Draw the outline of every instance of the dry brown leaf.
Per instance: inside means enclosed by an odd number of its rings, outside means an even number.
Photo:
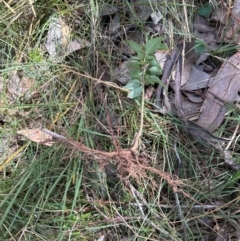
[[[206,33],[214,31],[217,28],[213,27],[210,27],[209,24],[208,20],[204,17],[199,15],[196,15],[194,19],[193,27],[199,31],[203,33]]]
[[[167,54],[169,54],[169,50],[157,50],[154,55],[155,55],[156,59],[158,62],[161,68],[162,70],[164,66],[164,64],[167,58]]]
[[[193,27],[194,25],[194,36],[199,39],[201,40],[207,45],[208,49],[213,50],[215,50],[220,47],[219,46],[217,43],[217,35],[218,29],[214,27],[210,27],[208,22],[204,17],[197,15],[195,17]]]
[[[66,47],[67,38],[68,38],[67,34],[69,34],[69,30],[61,19],[57,18],[53,18],[50,23],[48,32],[47,37],[46,47],[49,53],[50,57],[54,58],[55,57],[61,55],[63,54],[61,53],[63,48]]]
[[[183,54],[185,55],[183,60],[182,75],[181,82],[181,86],[185,85],[189,80],[190,74],[191,74],[192,66],[193,66],[196,59],[197,59],[198,55],[193,49],[194,43],[193,39],[191,42],[185,42],[185,48]]]
[[[211,85],[209,84],[212,84],[212,79],[210,79],[210,75],[203,71],[196,68],[197,67],[192,66],[191,69],[190,75],[188,81],[183,85],[181,89],[184,90],[189,90],[189,91],[202,89],[207,87]]]
[[[153,11],[152,8],[151,3],[147,0],[135,0],[134,3],[135,7],[134,5],[135,13],[133,14],[136,14],[138,18],[142,20],[142,21],[146,21],[151,15]],[[131,16],[132,20],[135,21],[134,18],[136,16],[132,15]]]
[[[8,93],[10,98],[15,100],[17,98],[24,95],[27,99],[31,97],[33,93],[31,90],[34,85],[34,80],[28,77],[24,76],[21,78],[20,78],[18,73],[16,72],[9,75],[7,89],[8,89]]]
[[[198,95],[198,92],[195,93],[191,92],[183,92],[186,97],[187,95],[188,100],[194,103],[203,103],[203,99],[201,95]]]
[[[231,103],[238,99],[239,92],[240,88],[240,51],[234,55],[227,61],[226,61],[219,70],[215,78],[216,79],[213,84],[208,90],[206,96],[202,109],[202,111],[197,122],[197,124],[208,130],[212,132],[223,122],[224,116],[226,112],[226,108],[224,107],[224,103]]]
[[[65,22],[60,18],[53,18],[50,23],[49,25],[49,29],[47,35],[47,40],[45,45],[50,56],[50,59],[55,62],[61,62],[64,58],[64,57],[77,50],[85,47],[90,45],[90,43],[86,40],[82,40],[80,39],[71,41],[71,30]]]
[[[52,146],[53,142],[51,142],[52,138],[52,136],[44,132],[40,129],[25,129],[17,131],[17,133],[22,135],[26,137],[32,141],[36,143],[40,143],[48,146]]]
[[[223,25],[227,24],[228,17],[228,13],[229,13],[227,8],[222,4],[218,4],[218,7],[213,9],[213,11],[211,15],[210,21],[213,22],[219,22]]]
[[[70,29],[66,23],[61,19],[60,18],[60,22],[62,33],[62,47],[66,48],[68,44],[70,37],[70,33],[71,33]]]
[[[114,74],[114,78],[119,82],[124,85],[126,85],[130,80],[130,70],[128,66],[129,62],[130,63],[129,59],[128,61],[125,61],[121,63],[119,67],[115,69]]]
[[[180,61],[178,61],[176,66],[175,77],[175,104],[177,111],[177,113],[178,117],[183,118],[184,118],[184,113],[182,109],[183,105],[182,106],[183,100],[181,93],[181,83],[183,79],[183,75],[182,73],[183,67],[180,63]]]

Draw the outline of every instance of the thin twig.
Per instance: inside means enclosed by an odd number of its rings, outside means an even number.
[[[136,201],[140,211],[142,215],[143,220],[147,222],[154,228],[168,237],[172,240],[175,240],[173,236],[168,232],[165,230],[161,228],[149,219],[145,214],[143,210],[142,205],[139,201],[138,199],[139,197],[144,204],[144,205],[149,206],[143,196],[133,187],[129,181],[127,182],[127,186],[129,186],[130,190]],[[156,213],[154,213],[151,211],[152,214],[157,217],[160,218]]]
[[[10,7],[10,5],[6,2],[4,0],[0,1],[3,2],[8,9],[14,14],[16,13],[14,9]]]
[[[182,211],[181,206],[179,199],[178,194],[176,191],[174,194],[176,206],[177,206],[178,214],[182,225],[184,236],[184,240],[187,241],[187,231],[186,229],[187,225]]]
[[[186,241],[187,239],[187,232],[186,228],[187,226],[182,210],[179,199],[178,194],[177,192],[174,192],[175,201],[177,208],[179,217],[182,224],[183,231],[184,235],[184,240]],[[178,168],[181,165],[182,161],[178,153],[176,145],[176,141],[174,144],[174,150],[178,160]]]
[[[237,132],[238,134],[239,125],[239,123],[236,127],[234,132],[231,138],[231,139],[228,144],[226,148],[226,150],[228,150],[232,143],[235,139]]]
[[[135,140],[133,146],[131,147],[131,151],[134,153],[136,153],[138,146],[139,148],[140,140],[142,135],[144,122],[144,98],[145,94],[144,87],[146,71],[148,66],[148,63],[144,68],[142,75],[141,83],[142,85],[142,91],[141,108],[141,112],[140,123],[140,127],[138,132],[136,136],[135,135]]]

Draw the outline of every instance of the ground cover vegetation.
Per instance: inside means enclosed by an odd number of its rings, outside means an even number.
[[[240,176],[239,137],[239,75],[239,1],[163,0],[91,0],[87,1],[55,0],[46,1],[14,0],[0,2],[0,157],[0,240],[132,240],[240,240],[239,180]]]

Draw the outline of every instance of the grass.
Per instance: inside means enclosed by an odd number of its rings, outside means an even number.
[[[123,88],[115,83],[111,76],[115,68],[122,60],[121,46],[114,45],[112,40],[103,35],[106,19],[98,13],[108,5],[105,1],[92,1],[83,8],[88,9],[84,14],[82,8],[83,3],[70,3],[59,1],[38,1],[31,6],[30,1],[21,0],[8,6],[5,1],[0,3],[1,14],[0,27],[2,33],[0,45],[14,48],[16,53],[7,52],[1,64],[5,67],[0,69],[3,79],[3,88],[1,92],[0,113],[1,119],[0,136],[2,144],[6,139],[10,144],[3,146],[9,150],[1,160],[2,170],[0,174],[0,240],[103,240],[188,240],[215,240],[222,228],[226,228],[232,241],[240,235],[237,226],[239,222],[239,173],[226,166],[218,151],[199,141],[183,134],[175,117],[156,114],[146,102],[142,111],[139,99],[135,101],[127,99]],[[50,147],[31,142],[17,136],[15,132],[22,129],[44,127],[85,145],[91,149],[109,153],[115,151],[120,147],[126,150],[133,145],[135,135],[139,130],[141,114],[143,118],[143,131],[139,145],[140,154],[137,159],[127,156],[109,158],[103,154],[79,151],[79,147],[73,148],[66,142],[59,142]],[[61,16],[72,29],[72,35],[89,41],[91,45],[67,56],[61,63],[49,62],[44,45],[50,20],[53,16]],[[185,23],[191,21],[195,9],[192,2],[178,4],[174,1],[169,1],[153,7],[158,8],[164,16],[164,22],[169,31],[170,43],[175,46],[177,39],[191,36]],[[16,97],[9,96],[7,77],[17,71],[34,80],[29,94],[23,94]],[[236,113],[222,128],[229,134],[232,123],[239,123],[239,117]],[[126,1],[112,1],[124,11],[132,7]],[[239,146],[236,142],[231,149],[237,160]],[[179,10],[187,10],[188,15],[178,15]],[[173,18],[168,22],[167,13]],[[142,25],[141,19],[134,19]],[[2,164],[8,159],[7,165]],[[100,80],[102,73],[105,77]]]

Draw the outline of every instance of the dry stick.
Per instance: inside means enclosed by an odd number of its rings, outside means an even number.
[[[140,139],[142,135],[143,129],[143,124],[144,108],[144,88],[143,86],[142,96],[141,107],[141,111],[140,126],[139,132],[136,134],[134,143],[132,147],[131,146],[131,150],[135,155],[137,150],[137,149],[139,146]]]
[[[157,108],[157,110],[161,110],[161,98],[163,93],[163,89],[162,85],[164,85],[167,89],[167,83],[170,76],[172,72],[173,68],[179,57],[179,51],[178,47],[175,47],[171,54],[167,55],[167,58],[164,64],[164,66],[162,72],[162,76],[161,81],[162,83],[158,85],[158,87],[156,91],[155,104]],[[165,114],[164,112],[163,114]]]
[[[61,140],[63,140],[67,139],[67,138],[63,136],[49,130],[44,128],[42,128],[41,131],[53,137],[54,138]]]
[[[228,144],[226,148],[224,149],[227,150],[228,150],[235,138],[237,134],[239,127],[239,123],[236,127],[234,132],[231,138],[231,139]]]
[[[182,78],[184,62],[185,50],[185,41],[183,41],[182,53],[183,54],[179,56],[176,66],[175,83],[175,105],[177,109],[177,114],[179,118],[185,120],[185,116],[183,111],[182,108],[183,104],[182,103],[181,88]]]
[[[187,10],[185,0],[182,0],[184,13],[185,20],[186,26],[185,30],[188,34],[189,33],[191,32],[189,28],[189,24]],[[183,26],[185,27],[184,24]]]
[[[184,42],[177,45],[169,55],[167,55],[167,58],[164,64],[161,81],[162,82],[158,87],[156,91],[155,104],[157,111],[163,114],[164,114],[168,113],[171,109],[167,94],[167,89],[169,85],[170,78],[174,67],[177,64],[179,66],[181,62],[181,69],[179,69],[182,74],[184,62],[183,56],[185,56],[184,51],[185,53],[185,46],[186,44],[184,40]],[[167,109],[164,109],[161,103],[161,98],[163,98],[164,96],[164,100],[165,108]],[[162,85],[165,85],[164,90],[162,86]],[[181,58],[181,61],[179,61],[179,58]]]
[[[182,210],[178,195],[177,191],[176,193],[175,191],[174,195],[177,208],[179,217],[182,224],[184,235],[184,240],[186,241],[187,239],[187,232],[186,228],[187,226]],[[178,160],[179,166],[181,165],[182,161],[177,150],[176,141],[174,144],[174,150]]]
[[[34,8],[32,0],[28,0],[32,10],[34,16],[36,19],[37,14],[36,16],[36,12]]]
[[[221,1],[222,3],[225,8],[227,8],[227,12],[226,17],[227,15],[226,20],[226,26],[227,24],[227,23],[229,20],[230,15],[234,17],[234,20],[235,18],[238,22],[239,23],[240,23],[240,19],[237,17],[235,13],[234,14],[232,10],[231,12],[232,4],[232,0],[229,0],[228,5],[227,7],[227,4],[222,0]]]
[[[121,220],[123,223],[124,225],[125,223],[126,227],[134,233],[135,232],[134,229],[136,228],[134,228],[130,225],[129,224],[127,221],[127,220],[131,220],[133,218],[131,217],[123,217],[121,213],[120,214],[118,208],[115,208],[115,206],[112,206],[112,210],[113,208],[117,215],[117,220]],[[137,216],[136,219],[140,219],[141,217],[138,218]]]
[[[93,207],[97,210],[97,212],[107,220],[108,218],[109,217],[105,215],[94,203],[93,199],[90,197],[89,196],[87,192],[86,191],[86,196],[88,201],[92,203]]]
[[[175,240],[170,233],[158,226],[153,222],[146,216],[142,207],[143,205],[139,202],[138,197],[139,197],[144,204],[144,205],[148,207],[149,206],[144,198],[142,194],[141,194],[133,187],[129,181],[125,183],[129,186],[130,190],[136,201],[140,211],[142,215],[143,220],[147,222],[154,228],[168,237],[172,239],[170,240]],[[154,216],[161,219],[161,217],[155,213],[151,212]]]
[[[16,13],[14,9],[12,8],[11,7],[8,3],[3,0],[0,2],[3,2],[8,9],[14,14]]]
[[[121,91],[127,93],[130,91],[128,90],[123,88],[109,81],[106,81],[95,78],[89,75],[84,74],[80,73],[73,68],[71,68],[68,66],[63,65],[63,67],[67,67],[65,68],[69,69],[66,73],[70,72],[76,74],[76,75],[84,77],[91,80],[95,81],[96,83],[103,84],[109,87],[112,87]]]
[[[143,126],[144,122],[143,124],[144,116],[144,94],[145,96],[144,88],[145,78],[146,72],[148,65],[147,63],[144,67],[144,69],[142,75],[141,83],[142,87],[142,95],[141,106],[141,110],[140,127],[139,132],[136,134],[134,143],[132,147],[131,146],[131,150],[136,156],[137,152],[137,149],[139,146],[140,139],[142,135],[143,131]]]

